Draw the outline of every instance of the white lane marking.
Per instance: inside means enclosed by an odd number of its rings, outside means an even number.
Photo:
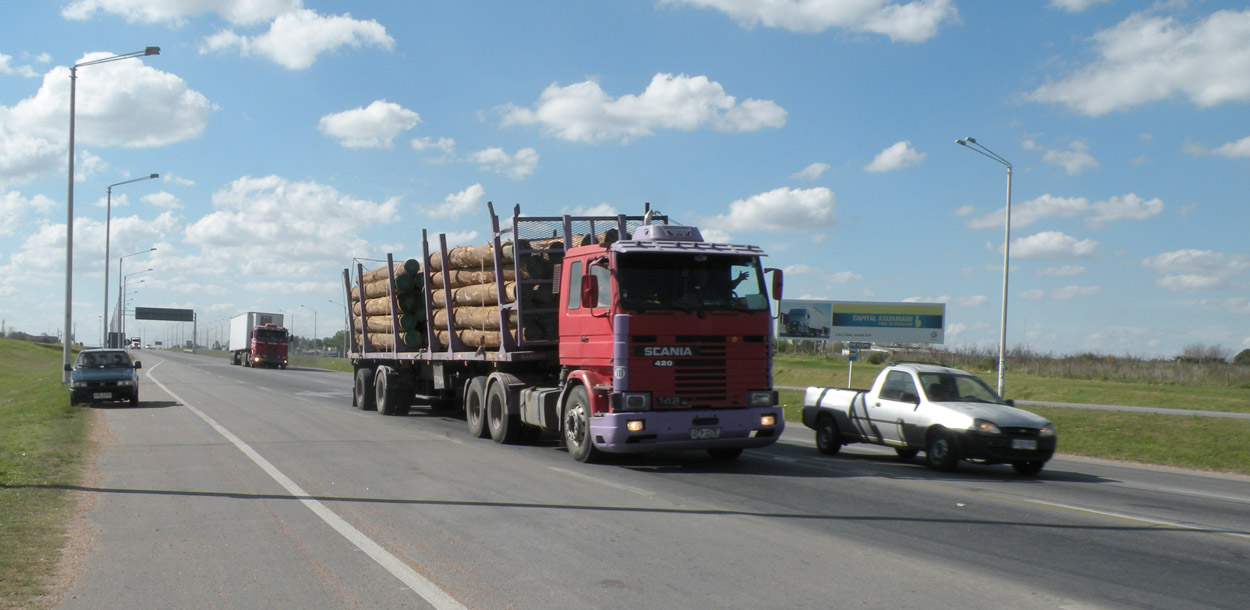
[[[154,366],[148,372],[148,378],[233,444],[273,479],[332,528],[402,582],[411,590],[437,609],[468,610],[465,606],[364,534],[313,497],[269,462],[245,442],[206,414],[174,393],[151,375]]]

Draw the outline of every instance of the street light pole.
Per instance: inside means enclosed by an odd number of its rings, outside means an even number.
[[[317,348],[317,312],[316,310],[303,305],[298,306],[307,309],[314,314],[314,331],[312,339],[312,344],[315,351]]]
[[[1000,396],[1004,394],[1005,358],[1005,349],[1007,329],[1008,289],[1010,238],[1011,195],[1013,166],[1010,162],[979,143],[972,136],[962,139],[958,139],[956,143],[982,155],[1006,167],[1007,179],[1007,190],[1005,212],[1004,252],[1003,269],[1002,292],[1002,301],[997,378],[997,391]]]
[[[129,277],[135,275],[152,271],[152,267],[144,270],[125,275],[119,278],[119,307],[118,311],[119,317],[119,342],[125,342],[124,318],[125,308],[125,300],[121,297],[124,291]],[[145,279],[138,282],[142,283]]]
[[[344,335],[341,342],[340,349],[340,357],[346,357],[347,342],[350,335],[350,325],[347,308],[344,305],[329,299],[328,302],[344,308]]]
[[[63,355],[63,368],[67,369],[72,359],[72,275],[73,253],[73,212],[76,96],[76,74],[78,68],[97,64],[143,56],[159,55],[160,47],[147,47],[141,51],[74,64],[70,69],[71,93],[69,116],[67,198],[66,261]],[[70,376],[70,370],[63,370],[62,384],[68,384]]]
[[[108,311],[109,289],[110,259],[111,215],[111,191],[113,187],[145,180],[158,178],[159,174],[154,173],[147,176],[112,184],[107,187],[106,220],[106,237],[104,291],[103,337],[101,347],[121,347],[107,345]]]
[[[124,336],[124,308],[122,300],[122,285],[123,277],[124,259],[130,257],[155,251],[157,247],[153,247],[149,249],[129,254],[119,257],[119,285],[118,308],[118,331],[119,341],[122,341]],[[150,268],[145,271],[153,270]]]

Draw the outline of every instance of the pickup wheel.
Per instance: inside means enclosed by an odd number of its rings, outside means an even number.
[[[487,377],[478,376],[471,379],[467,384],[464,396],[464,407],[466,420],[470,435],[476,438],[486,438],[490,433],[485,423],[485,416],[484,409]]]
[[[374,370],[366,367],[361,367],[356,370],[354,383],[353,402],[353,406],[364,411],[376,410],[374,379]]]
[[[820,453],[827,455],[836,455],[840,451],[842,444],[836,422],[832,416],[825,414],[818,417],[816,424],[815,439],[817,448]]]
[[[941,471],[951,471],[955,469],[960,459],[957,440],[952,432],[944,428],[936,428],[929,433],[926,444],[926,462],[931,468]]]
[[[565,400],[563,422],[563,434],[566,447],[570,455],[579,462],[591,463],[599,459],[600,453],[594,445],[591,437],[590,424],[591,407],[585,387],[579,385],[570,390]]]
[[[485,411],[486,421],[489,433],[493,440],[502,444],[512,444],[518,441],[521,435],[521,424],[517,415],[507,415],[507,389],[504,383],[496,381],[489,386],[485,399]]]

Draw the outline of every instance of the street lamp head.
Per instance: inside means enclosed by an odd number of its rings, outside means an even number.
[[[145,56],[158,55],[160,54],[160,47],[153,46],[145,47],[144,54]]]
[[[970,143],[974,143],[973,144],[977,143],[975,139],[972,137],[966,137],[965,140]]]
[[[957,139],[956,142],[959,145],[964,146],[968,145],[966,141],[962,139]]]
[[[159,174],[155,173],[154,173],[149,176],[150,179],[155,179],[159,178]]]

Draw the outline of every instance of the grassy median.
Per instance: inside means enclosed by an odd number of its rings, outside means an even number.
[[[27,608],[36,597],[45,593],[65,539],[66,524],[73,512],[73,503],[68,488],[80,484],[84,466],[93,449],[87,437],[93,411],[69,405],[68,392],[61,383],[62,346],[42,345],[0,338],[0,608]]]

